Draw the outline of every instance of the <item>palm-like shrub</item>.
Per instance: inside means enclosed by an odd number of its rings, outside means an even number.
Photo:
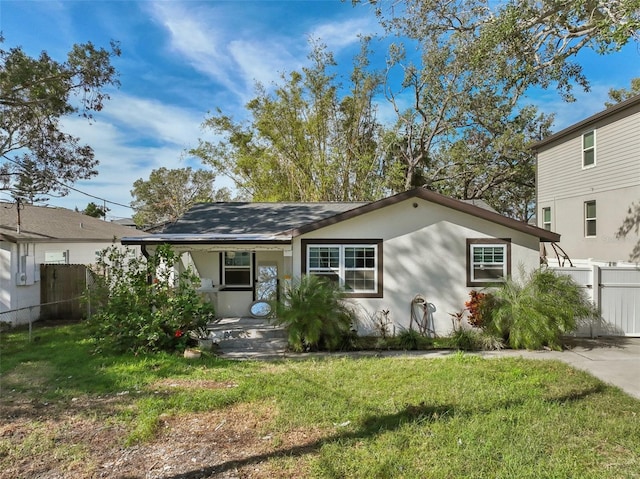
[[[344,303],[345,293],[338,286],[321,277],[310,275],[305,275],[290,287],[285,289],[280,300],[275,303],[276,317],[273,322],[287,327],[289,345],[293,350],[298,351],[321,349],[334,350],[344,343],[345,338],[349,337],[354,324],[354,314]]]
[[[597,317],[597,312],[581,288],[569,276],[556,274],[547,268],[532,272],[522,283],[510,278],[494,292],[489,324],[484,327],[489,331],[500,334],[512,348],[540,349],[545,346],[555,349],[561,349],[560,337],[575,330],[580,321]]]

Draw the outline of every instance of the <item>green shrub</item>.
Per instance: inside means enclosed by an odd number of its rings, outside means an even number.
[[[451,343],[451,347],[465,351],[477,351],[498,350],[503,349],[504,344],[501,338],[487,331],[462,327],[455,330],[450,337]]]
[[[319,349],[334,350],[349,344],[352,339],[354,323],[354,316],[351,310],[344,304],[345,293],[335,284],[317,276],[311,275],[305,275],[291,286],[283,291],[282,298],[273,305],[277,315],[273,322],[287,327],[289,345],[295,351],[315,350]]]
[[[556,274],[547,268],[533,271],[522,283],[509,279],[493,293],[493,304],[490,312],[491,320],[485,327],[486,331],[502,336],[511,348],[539,349],[545,346],[555,349],[561,349],[560,337],[575,330],[580,321],[596,317],[597,313],[581,287],[574,282],[569,276]]]
[[[396,337],[390,338],[389,343],[393,349],[398,348],[404,350],[419,350],[430,349],[434,341],[430,338],[422,335],[419,331],[412,329],[403,329]]]
[[[119,351],[172,351],[184,349],[189,339],[189,331],[205,326],[214,316],[213,307],[199,296],[195,288],[199,285],[199,278],[190,271],[185,271],[180,274],[174,273],[173,266],[180,257],[166,244],[158,248],[155,254],[147,259],[137,256],[130,250],[113,246],[102,251],[95,267],[91,270],[95,284],[86,295],[92,310],[89,322],[93,336],[100,346],[111,346]]]

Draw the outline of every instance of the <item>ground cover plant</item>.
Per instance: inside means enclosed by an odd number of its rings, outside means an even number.
[[[640,477],[640,402],[582,372],[576,371],[559,362],[515,359],[487,359],[454,351],[446,359],[325,357],[321,359],[268,362],[233,362],[209,354],[196,361],[164,352],[152,354],[95,353],[95,341],[88,337],[82,323],[60,327],[34,329],[31,343],[25,331],[2,332],[0,338],[0,478],[52,477],[243,478],[305,477],[320,478],[420,478],[481,477],[494,478],[619,478]]]

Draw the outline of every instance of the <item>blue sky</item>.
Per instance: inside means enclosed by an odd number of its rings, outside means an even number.
[[[3,0],[0,4],[0,29],[5,37],[4,47],[21,46],[32,56],[45,49],[53,58],[62,60],[73,44],[88,41],[107,48],[111,39],[119,41],[123,55],[113,61],[120,74],[121,87],[111,92],[111,99],[92,124],[81,118],[72,117],[64,120],[65,129],[93,147],[100,164],[98,177],[77,183],[75,187],[89,194],[125,205],[131,202],[130,190],[135,179],[148,179],[151,171],[160,167],[177,168],[202,165],[183,153],[203,136],[200,126],[209,112],[218,108],[240,120],[243,114],[243,105],[254,96],[255,80],[267,85],[278,80],[281,73],[299,69],[306,64],[310,37],[319,39],[326,44],[346,71],[350,70],[353,55],[359,50],[358,34],[380,33],[380,26],[368,6],[352,7],[350,1],[331,0],[193,1],[61,1]],[[528,100],[545,112],[556,114],[555,131],[601,110],[610,88],[628,87],[631,78],[640,77],[640,46],[632,44],[616,55],[601,56],[586,51],[578,58],[592,84],[590,93],[578,93],[578,102],[565,105],[555,91],[538,92]],[[101,201],[73,191],[68,197],[50,199],[49,204],[82,209],[91,201]],[[131,216],[133,210],[113,204],[106,204],[111,209],[109,219]],[[384,52],[382,45],[373,44],[381,60]],[[230,185],[221,178],[219,186]]]

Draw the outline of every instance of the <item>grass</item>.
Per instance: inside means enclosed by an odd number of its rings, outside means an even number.
[[[240,409],[256,412],[256,437],[270,436],[270,451],[234,461],[233,466],[268,464],[271,477],[361,478],[366,477],[444,478],[457,477],[526,478],[563,477],[598,478],[640,477],[640,402],[588,375],[558,362],[515,359],[485,359],[460,352],[441,359],[399,358],[333,358],[271,362],[233,362],[210,356],[194,362],[169,354],[146,356],[94,354],[81,325],[36,329],[37,342],[28,343],[24,332],[0,333],[0,407],[5,408],[20,400],[66,407],[79,398],[119,397],[123,400],[113,407],[86,407],[82,415],[116,423],[127,431],[122,447],[156,440],[165,417],[181,418],[214,411],[229,413]],[[23,458],[56,453],[61,461],[80,462],[90,453],[82,443],[64,451],[34,417],[30,433],[15,442],[0,434],[0,471]],[[292,442],[292,436],[306,432],[304,441]],[[229,387],[197,387],[200,382]],[[210,472],[220,472],[225,465],[212,466]]]

